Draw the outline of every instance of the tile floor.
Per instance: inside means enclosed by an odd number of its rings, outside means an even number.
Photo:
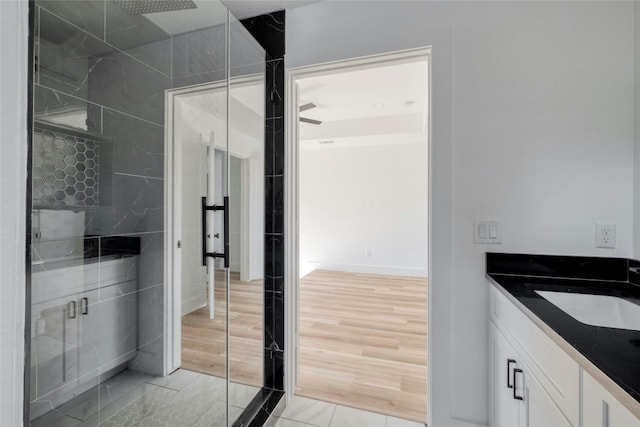
[[[31,423],[31,427],[64,427],[87,426],[123,427],[136,426],[199,427],[225,427],[226,384],[224,379],[181,369],[166,377],[155,377],[132,371],[125,371],[104,382],[100,385],[53,410]],[[259,388],[235,383],[229,383],[229,420],[235,420],[256,394]]]
[[[426,425],[415,422],[362,410],[306,398],[297,396],[289,404],[275,423],[275,427],[374,427],[423,427]]]

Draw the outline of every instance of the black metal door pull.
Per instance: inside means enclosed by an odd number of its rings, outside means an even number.
[[[513,384],[511,382],[511,364],[516,364],[516,361],[513,359],[507,359],[507,387],[509,388],[513,388]]]
[[[520,369],[514,369],[513,372],[513,399],[518,400],[524,400],[522,396],[518,396],[517,393],[517,387],[518,389],[517,382],[517,374],[519,373],[523,375],[524,378],[523,371]]]
[[[206,197],[202,197],[202,208],[201,212],[202,218],[202,265],[206,266],[206,257],[217,258],[224,258],[224,267],[229,269],[229,197],[225,196],[223,199],[223,205],[215,205],[209,206],[206,202]],[[207,252],[206,245],[207,247],[207,234],[206,230],[207,218],[207,211],[223,211],[224,218],[223,223],[224,250],[222,253],[218,252]]]

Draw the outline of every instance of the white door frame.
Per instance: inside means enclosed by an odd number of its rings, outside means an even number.
[[[432,241],[431,236],[433,208],[433,198],[432,137],[432,51],[430,46],[393,52],[293,68],[287,70],[286,82],[285,119],[285,210],[284,214],[285,230],[285,302],[285,385],[287,401],[291,399],[295,392],[298,377],[299,307],[299,145],[298,113],[299,93],[297,81],[306,78],[332,74],[342,71],[353,71],[392,64],[413,62],[419,59],[428,58],[429,97],[428,102],[428,172],[429,176],[428,189],[428,271],[431,276],[432,267]],[[431,378],[432,366],[431,362],[432,342],[432,312],[429,308],[432,297],[432,282],[429,276],[428,290],[427,325],[428,329],[427,338],[428,353],[427,364],[427,418],[425,422],[431,425]]]
[[[181,288],[178,284],[181,273],[178,250],[177,243],[180,238],[177,229],[181,224],[181,220],[176,213],[174,206],[175,200],[181,198],[180,188],[174,187],[174,179],[180,172],[180,167],[175,160],[180,157],[176,149],[176,139],[174,121],[179,110],[175,100],[179,96],[201,92],[210,92],[224,90],[230,90],[233,86],[254,84],[264,82],[264,77],[260,74],[232,78],[228,86],[226,80],[166,90],[165,95],[165,192],[164,196],[165,220],[164,228],[165,234],[165,267],[166,289],[164,297],[164,345],[165,361],[164,376],[181,367]],[[242,229],[249,230],[250,216],[247,207],[249,202],[247,193],[241,201],[243,213],[242,218]],[[248,262],[250,250],[248,238],[241,238],[242,268],[248,269]],[[245,176],[255,169],[249,169],[246,164],[251,160],[241,158],[243,166],[243,181],[247,186],[251,180]],[[233,156],[230,146],[229,151]]]
[[[165,340],[164,344],[165,362],[164,376],[181,367],[181,325],[182,303],[181,286],[177,285],[181,272],[181,267],[179,261],[179,253],[177,245],[180,235],[177,231],[177,227],[181,225],[181,219],[174,210],[175,200],[180,198],[181,194],[180,188],[173,185],[175,176],[180,173],[180,166],[176,166],[175,160],[180,158],[176,150],[176,139],[174,122],[179,109],[175,102],[178,96],[205,91],[215,91],[227,89],[227,81],[221,81],[175,89],[165,91],[165,98],[165,180],[165,223],[164,227],[165,235],[165,266],[166,288],[164,299],[164,334]]]

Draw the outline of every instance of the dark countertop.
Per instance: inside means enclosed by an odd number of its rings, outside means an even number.
[[[140,237],[136,236],[104,236],[88,235],[83,237],[83,253],[74,255],[65,255],[61,257],[52,259],[43,259],[33,260],[31,265],[32,273],[46,272],[51,270],[108,261],[115,259],[139,255],[141,251]]]
[[[495,284],[502,288],[504,294],[518,302],[556,333],[636,401],[640,404],[640,331],[593,326],[578,321],[535,292],[539,290],[594,294],[616,296],[640,305],[640,286],[634,283],[634,274],[637,261],[615,258],[564,257],[511,254],[497,254],[487,253],[487,277]]]

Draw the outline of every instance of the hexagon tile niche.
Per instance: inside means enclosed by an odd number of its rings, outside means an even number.
[[[33,201],[34,207],[95,207],[99,206],[98,187],[100,144],[89,137],[82,137],[51,130],[35,127],[33,137]]]

